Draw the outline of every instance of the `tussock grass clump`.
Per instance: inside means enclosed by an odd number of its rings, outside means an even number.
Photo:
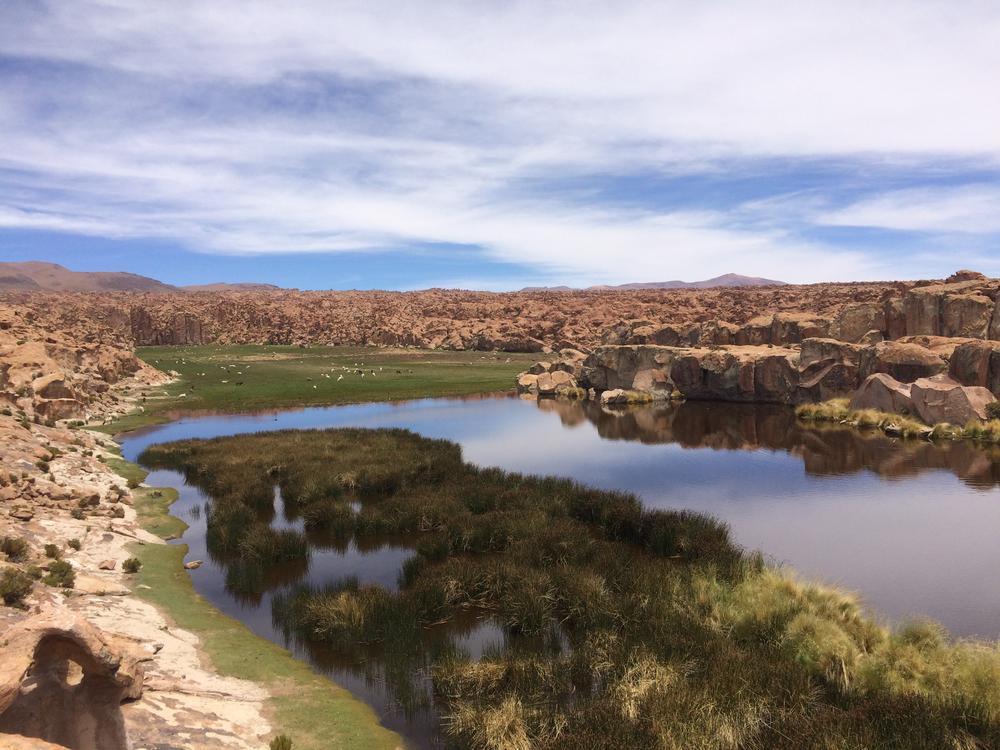
[[[634,495],[596,490],[562,479],[527,476],[465,465],[456,446],[400,431],[329,430],[262,434],[161,446],[144,454],[143,462],[177,467],[213,496],[208,522],[209,551],[227,566],[227,583],[251,596],[307,549],[307,536],[272,529],[275,484],[309,531],[350,535],[359,546],[401,534],[415,547],[415,556],[404,564],[396,592],[348,578],[326,586],[285,589],[274,597],[272,617],[289,638],[351,660],[384,659],[386,678],[401,704],[420,701],[423,674],[432,674],[433,697],[450,744],[459,748],[525,749],[646,747],[719,749],[1000,747],[1000,651],[986,644],[950,643],[939,629],[923,623],[892,632],[869,619],[852,594],[794,579],[734,545],[725,524],[697,513],[645,509]],[[472,662],[450,640],[449,629],[473,618],[487,620],[502,631],[505,643]],[[882,415],[861,413],[856,420],[886,429]],[[840,415],[844,404],[824,406],[811,414]],[[912,429],[894,416],[901,432]]]

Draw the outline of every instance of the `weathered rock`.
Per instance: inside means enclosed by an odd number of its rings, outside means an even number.
[[[743,325],[738,331],[735,338],[735,344],[742,346],[758,346],[772,343],[772,336],[774,320],[773,315],[761,315],[753,318]]]
[[[30,711],[30,706],[19,707],[25,682],[30,677],[34,684],[32,692],[59,689],[58,683],[50,686],[50,673],[54,680],[70,659],[82,668],[84,678],[82,682],[96,692],[92,707],[99,702],[110,709],[125,700],[140,698],[143,687],[142,656],[121,643],[103,634],[72,611],[47,611],[16,623],[0,636],[4,646],[0,653],[0,734],[17,728],[21,723],[38,723],[22,713]],[[104,740],[98,740],[98,734],[114,723],[113,715],[103,716],[50,716],[49,720],[76,721],[76,745],[83,747],[102,747]],[[34,694],[26,703],[34,705],[40,698]]]
[[[602,405],[606,405],[623,404],[628,403],[628,394],[626,390],[622,389],[612,389],[601,392],[600,401]]]
[[[941,331],[944,336],[955,337],[987,338],[994,309],[994,301],[988,297],[978,293],[945,295],[941,304]]]
[[[518,393],[526,393],[537,392],[538,388],[538,375],[527,373],[522,373],[517,377],[516,384],[516,389]]]
[[[698,343],[702,346],[719,345],[732,345],[736,343],[737,334],[739,333],[740,327],[732,323],[720,320],[714,320],[703,324],[701,328],[701,332]]]
[[[670,380],[668,373],[661,369],[648,368],[637,372],[633,381],[632,390],[648,393],[656,399],[668,399],[673,390],[673,384]]]
[[[551,362],[543,361],[539,361],[530,366],[526,372],[529,374],[538,375],[549,372],[552,366]]]
[[[678,353],[671,367],[670,376],[676,388],[687,398],[712,400],[783,403],[795,403],[798,397],[798,353],[789,349],[765,347],[730,347],[717,349],[691,349]]]
[[[203,560],[192,560],[184,563],[184,569],[192,570],[200,568],[203,564]]]
[[[866,378],[851,399],[850,408],[856,410],[873,409],[879,411],[908,415],[913,413],[913,403],[911,397],[911,384],[899,382],[886,373],[877,373]]]
[[[848,342],[859,342],[871,330],[886,331],[886,315],[884,306],[876,303],[846,305],[834,318],[830,327],[830,335],[834,338]]]
[[[930,377],[945,371],[948,365],[945,360],[927,348],[911,343],[887,341],[862,349],[860,356],[860,373],[862,380],[875,373],[885,373],[902,382],[912,382],[920,378]]]
[[[576,382],[572,376],[566,372],[557,370],[552,372],[542,374],[537,376],[536,385],[539,396],[555,395],[556,389],[560,386],[565,386],[576,387]]]
[[[802,341],[800,352],[800,368],[806,368],[821,362],[840,362],[855,365],[859,364],[862,346],[830,338],[809,338]]]
[[[798,343],[807,338],[828,336],[831,322],[828,318],[812,313],[791,313],[781,312],[774,315],[769,343],[784,345]]]
[[[992,393],[982,386],[964,386],[944,374],[930,378],[920,378],[912,384],[911,397],[916,414],[928,424],[946,423],[958,425],[964,425],[971,421],[981,421],[987,418],[986,407],[996,400]]]
[[[963,385],[985,387],[995,395],[1000,395],[1000,342],[986,341],[971,341],[962,344],[955,348],[949,361],[949,376]]]
[[[117,561],[110,559],[102,561],[98,565],[98,569],[100,570],[111,571],[116,569]]]

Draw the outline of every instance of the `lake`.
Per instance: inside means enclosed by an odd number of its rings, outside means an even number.
[[[1000,636],[1000,543],[1000,451],[962,442],[905,441],[839,427],[807,428],[786,407],[696,402],[609,411],[591,402],[541,401],[504,397],[366,404],[253,414],[189,417],[122,436],[123,453],[132,461],[150,444],[195,437],[212,437],[265,430],[343,427],[401,427],[461,444],[465,461],[527,473],[566,476],[597,487],[633,491],[650,507],[694,509],[726,520],[738,542],[808,577],[857,591],[874,615],[895,622],[910,617],[930,617],[943,623],[955,636]],[[382,664],[377,653],[346,663],[312,644],[289,642],[271,620],[271,596],[300,581],[321,584],[347,576],[393,588],[411,549],[406,539],[386,539],[364,546],[311,533],[309,563],[275,568],[257,594],[235,593],[220,562],[213,560],[205,545],[205,496],[174,471],[154,471],[147,483],[178,488],[181,494],[172,511],[191,525],[182,541],[190,546],[187,558],[206,561],[190,574],[197,590],[221,610],[245,622],[255,633],[283,644],[375,707],[385,723],[419,746],[434,744],[434,719],[429,707],[429,683],[418,654],[403,679]],[[490,621],[469,620],[428,635],[428,650],[456,646],[475,659],[488,648],[515,647]],[[283,512],[280,493],[275,492],[275,524],[294,526],[301,522]],[[557,632],[548,643],[529,647],[564,648]]]

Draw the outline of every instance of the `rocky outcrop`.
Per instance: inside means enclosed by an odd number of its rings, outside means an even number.
[[[954,349],[949,362],[949,375],[955,380],[963,385],[985,387],[995,395],[1000,394],[1000,342],[986,341],[970,341],[961,344]]]
[[[918,344],[893,341],[885,341],[861,350],[859,360],[860,376],[864,378],[876,373],[886,373],[898,381],[911,383],[920,378],[931,377],[947,370],[947,361],[929,349]]]
[[[129,747],[119,705],[123,702],[140,698],[143,688],[143,670],[141,664],[145,657],[122,642],[101,632],[76,614],[63,610],[51,610],[19,622],[0,635],[4,647],[0,653],[0,734],[19,734],[59,743],[71,747]],[[67,678],[75,668],[80,671],[79,677],[68,684]]]
[[[882,373],[877,373],[867,377],[852,397],[850,403],[850,408],[854,410],[870,410],[908,415],[913,413],[913,403],[911,397],[911,384],[899,382],[889,375]]]
[[[930,378],[920,378],[911,385],[910,393],[914,413],[927,424],[946,423],[961,426],[973,421],[981,421],[987,418],[986,406],[997,400],[990,391],[985,388],[977,386],[965,386],[943,374]]]

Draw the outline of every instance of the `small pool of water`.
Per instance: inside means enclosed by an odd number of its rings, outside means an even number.
[[[1000,633],[1000,543],[1000,450],[980,448],[968,442],[944,443],[909,442],[837,428],[805,429],[789,409],[774,406],[696,403],[612,411],[595,404],[503,398],[475,398],[368,404],[245,415],[190,417],[123,436],[123,454],[132,461],[149,445],[180,439],[289,428],[398,427],[460,443],[466,461],[520,472],[566,476],[597,487],[633,491],[650,507],[690,508],[727,520],[738,542],[810,577],[855,590],[875,614],[894,621],[921,615],[941,621],[954,635],[996,638]],[[291,642],[271,621],[272,596],[303,581],[320,586],[345,578],[395,589],[402,565],[414,552],[403,540],[384,540],[361,548],[354,541],[310,535],[309,563],[278,567],[250,588],[229,577],[220,562],[212,560],[205,543],[206,497],[174,471],[154,471],[147,483],[179,488],[180,498],[171,511],[191,525],[181,542],[190,545],[186,560],[201,559],[205,565],[190,572],[196,589],[221,610],[245,622],[255,633],[284,645],[376,708],[386,725],[401,732],[415,745],[434,745],[434,721],[429,711],[429,677],[417,661],[404,665],[417,676],[403,689],[392,669],[387,672],[377,653],[348,663],[311,644]],[[429,648],[456,648],[474,660],[490,649],[509,647],[505,634],[488,620],[474,618],[429,636]],[[276,489],[273,525],[300,529],[300,521],[287,515]],[[539,648],[568,648],[555,633]]]

